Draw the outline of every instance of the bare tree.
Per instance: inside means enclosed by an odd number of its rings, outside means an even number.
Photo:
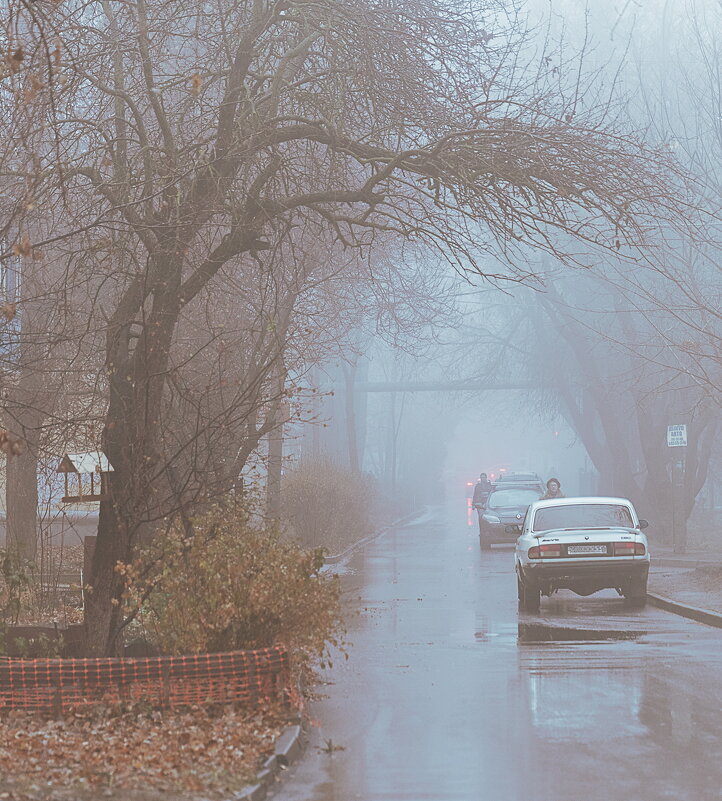
[[[600,474],[603,491],[631,497],[654,517],[656,530],[663,536],[668,535],[673,511],[673,480],[670,468],[674,455],[666,442],[667,425],[682,421],[688,425],[687,461],[682,498],[684,520],[692,513],[696,499],[705,482],[719,422],[718,407],[690,374],[650,358],[647,348],[664,349],[655,329],[625,296],[599,276],[580,276],[564,282],[563,292],[553,283],[536,295],[533,329],[529,333],[533,363],[538,364],[537,376],[545,376],[571,426],[581,440]]]
[[[175,368],[174,349],[185,317],[217,286],[219,273],[243,268],[299,224],[329,231],[346,247],[369,248],[380,233],[416,240],[439,250],[458,270],[483,272],[479,257],[492,252],[509,258],[534,245],[574,259],[591,246],[627,252],[643,242],[650,214],[674,211],[673,178],[662,154],[606,123],[606,108],[582,108],[577,90],[559,92],[558,70],[543,60],[530,81],[517,67],[522,35],[507,28],[497,5],[415,0],[403,3],[267,0],[179,4],[165,0],[135,0],[121,5],[99,0],[78,7],[61,5],[44,21],[64,45],[53,102],[52,142],[38,158],[31,177],[65,209],[64,230],[31,245],[43,249],[56,238],[82,243],[85,231],[109,245],[111,260],[91,283],[100,288],[91,313],[103,335],[107,406],[101,442],[113,465],[109,498],[101,503],[97,545],[86,617],[89,654],[117,651],[123,581],[114,566],[131,558],[140,530],[163,513],[159,483],[165,480],[165,412]],[[567,231],[578,245],[562,251],[554,235]],[[21,13],[40,14],[34,5]]]

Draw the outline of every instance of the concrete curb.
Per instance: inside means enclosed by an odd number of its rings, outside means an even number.
[[[427,506],[401,518],[380,529],[376,532],[351,545],[339,554],[326,556],[323,563],[331,565],[340,563],[351,555],[356,550],[363,547],[391,529],[409,522],[427,511]]]
[[[652,556],[652,562],[654,566],[671,567],[679,567],[693,569],[709,566],[722,565],[722,561],[710,559],[692,560],[679,557],[656,557]]]
[[[288,767],[302,753],[304,744],[303,739],[303,731],[301,725],[294,725],[286,728],[276,741],[274,754],[267,759],[262,769],[257,775],[255,784],[249,786],[239,793],[233,796],[233,801],[264,801],[270,788],[277,779],[280,772]]]
[[[686,604],[652,593],[648,593],[647,598],[650,603],[662,609],[713,627],[722,628],[722,614],[714,611],[701,608]]]

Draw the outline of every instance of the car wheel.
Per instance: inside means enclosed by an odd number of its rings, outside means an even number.
[[[647,597],[647,578],[641,579],[632,579],[624,589],[624,595],[627,602],[636,607],[641,607],[645,606]]]
[[[540,602],[541,594],[540,589],[537,584],[527,583],[519,581],[520,603],[523,610],[529,612],[538,612],[540,608]]]

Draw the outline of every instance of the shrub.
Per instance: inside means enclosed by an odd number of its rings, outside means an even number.
[[[38,586],[37,572],[33,563],[20,557],[13,549],[0,549],[0,655],[39,657],[58,657],[64,646],[63,637],[58,634],[57,625],[19,624],[22,619],[37,619],[40,606],[38,600],[42,594]]]
[[[374,481],[370,476],[356,473],[329,460],[305,460],[284,477],[282,498],[283,504],[284,520],[298,540],[308,547],[321,547],[335,553],[368,535],[374,530],[377,516],[378,494]]]
[[[19,556],[9,549],[0,549],[0,621],[5,625],[17,625],[32,585],[33,564]]]
[[[323,562],[322,554],[280,540],[275,531],[253,527],[246,510],[233,503],[215,507],[193,522],[193,534],[189,536],[179,523],[154,541],[133,565],[117,565],[127,578],[126,601],[129,613],[140,633],[168,654],[212,652],[283,645],[306,661],[323,660],[330,645],[338,645],[342,631],[338,577],[320,572]]]

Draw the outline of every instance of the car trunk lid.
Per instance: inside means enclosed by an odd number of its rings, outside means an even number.
[[[635,546],[639,541],[639,533],[632,529],[622,528],[601,529],[561,530],[542,532],[535,535],[543,551],[550,555],[546,558],[563,558],[567,557],[580,558],[633,558],[642,554],[635,554]],[[554,546],[558,546],[558,552],[555,557],[551,556]]]

